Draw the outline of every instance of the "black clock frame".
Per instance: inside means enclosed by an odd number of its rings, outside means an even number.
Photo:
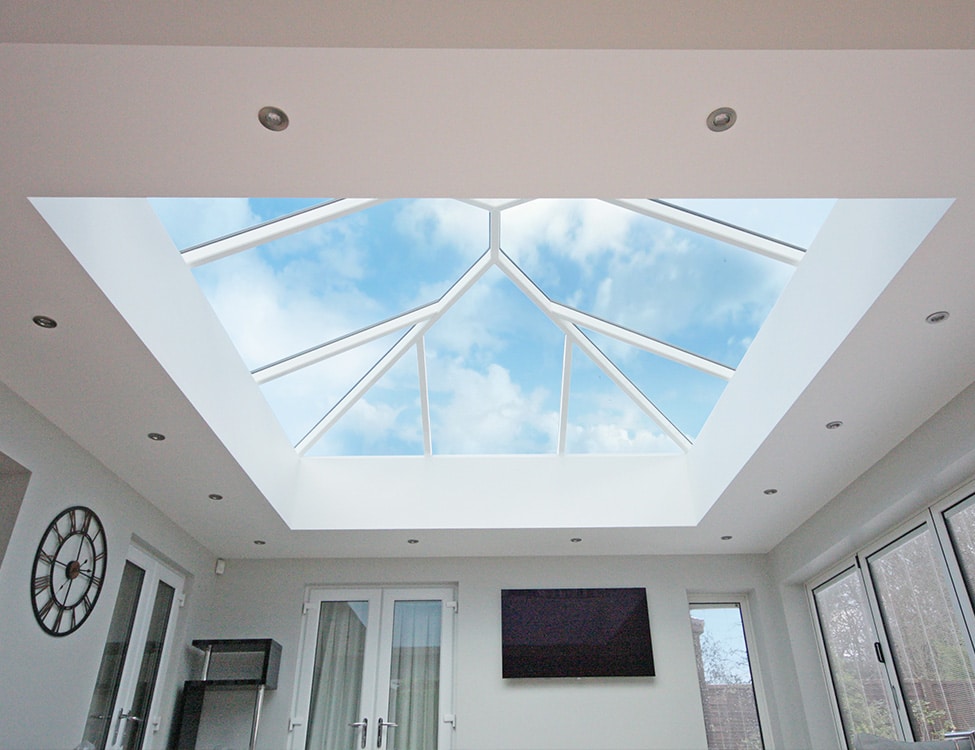
[[[39,625],[46,633],[56,637],[62,637],[74,632],[84,623],[96,605],[104,581],[108,552],[104,526],[95,512],[88,507],[77,505],[65,509],[51,521],[41,538],[35,555],[30,578],[32,610]]]

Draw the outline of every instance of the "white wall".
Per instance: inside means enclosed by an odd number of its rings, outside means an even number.
[[[198,637],[273,637],[284,646],[278,691],[267,693],[259,747],[276,750],[286,747],[288,718],[291,714],[303,596],[306,585],[457,583],[459,611],[456,617],[455,704],[457,719],[455,750],[640,748],[676,750],[707,747],[688,612],[688,592],[749,593],[755,622],[754,645],[761,664],[774,720],[769,724],[776,748],[808,748],[796,674],[787,643],[777,636],[785,628],[777,593],[768,579],[763,556],[668,557],[626,557],[334,560],[230,560],[215,586],[213,601]],[[566,680],[503,680],[501,676],[500,631],[500,589],[511,586],[647,586],[657,677],[649,678]]]
[[[786,626],[778,592],[770,582],[764,556],[526,558],[358,560],[228,560],[224,576],[213,575],[213,556],[6,388],[0,384],[0,451],[32,472],[0,572],[0,675],[0,735],[4,749],[72,748],[79,742],[118,586],[125,550],[134,536],[188,574],[187,605],[179,617],[176,654],[164,684],[163,730],[152,738],[152,747],[165,747],[174,702],[182,680],[198,676],[199,655],[186,644],[195,637],[273,637],[285,647],[278,691],[268,693],[259,746],[266,750],[281,750],[286,745],[301,621],[300,608],[306,585],[456,583],[459,601],[455,663],[456,750],[637,748],[698,749],[706,745],[687,606],[689,592],[746,593],[751,601],[755,630],[752,643],[768,690],[770,738],[780,750],[809,747],[797,676],[788,643],[779,636]],[[648,589],[657,673],[655,679],[504,681],[500,674],[500,590],[507,586],[644,586]],[[47,523],[72,503],[88,505],[98,513],[107,528],[110,553],[105,589],[91,617],[71,636],[56,639],[44,633],[34,620],[28,596],[31,560]]]
[[[0,450],[30,472],[20,512],[17,516],[0,569],[0,718],[0,745],[6,750],[62,749],[75,747],[81,739],[127,549],[134,535],[187,573],[187,606],[182,610],[177,626],[176,656],[162,688],[164,698],[161,731],[151,738],[151,747],[164,748],[177,687],[187,676],[189,654],[185,642],[199,628],[192,619],[204,609],[213,577],[213,560],[209,553],[4,386],[0,384]],[[76,504],[90,506],[105,525],[108,541],[108,564],[103,592],[89,619],[73,634],[56,638],[44,633],[34,619],[30,602],[29,585],[33,556],[48,523],[63,509]]]
[[[30,476],[21,466],[0,452],[0,566],[2,564],[17,516],[19,513]]]

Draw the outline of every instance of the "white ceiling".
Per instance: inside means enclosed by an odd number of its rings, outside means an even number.
[[[269,14],[270,4],[196,17],[196,8],[174,17],[157,4],[138,5],[122,20],[108,3],[1,3],[0,59],[6,126],[0,138],[0,327],[0,379],[220,556],[419,555],[767,551],[975,380],[975,304],[972,300],[975,155],[968,130],[975,119],[975,11],[968,2],[926,6],[924,14],[909,4],[860,3],[876,15],[863,24],[843,6],[822,12],[818,3],[797,3],[786,17],[777,3],[511,3],[508,17],[494,19],[497,4],[330,2],[326,16],[311,3]],[[699,525],[614,528],[612,521],[573,526],[558,520],[558,495],[548,489],[574,480],[560,468],[534,477],[552,505],[553,522],[530,520],[530,530],[431,520],[412,530],[400,520],[343,521],[338,531],[290,531],[264,497],[289,516],[287,488],[299,481],[250,462],[225,433],[226,415],[201,414],[174,382],[186,388],[185,375],[147,339],[146,329],[169,329],[171,350],[201,346],[180,323],[185,311],[164,295],[130,325],[33,208],[28,197],[185,195],[514,196],[955,198],[953,206],[755,450],[715,494],[697,486],[694,495],[714,504]],[[804,325],[792,335],[812,349],[839,329],[826,329],[833,295],[854,295],[856,285],[839,275],[836,287],[821,282]],[[266,103],[284,107],[293,123],[285,133],[269,133],[258,126],[255,112]],[[723,104],[737,108],[738,124],[724,135],[706,130],[704,115]],[[426,492],[424,469],[410,470],[395,488],[406,505]],[[652,480],[645,467],[628,467],[622,477],[630,488]],[[29,322],[36,313],[55,317],[60,327],[44,332]],[[926,313],[950,309],[950,321],[935,328],[923,323]],[[327,479],[354,488],[358,478],[345,466]],[[466,506],[491,518],[491,499],[478,497]],[[859,278],[854,257],[836,272]],[[822,428],[832,418],[847,423],[835,435]],[[170,436],[159,445],[144,438],[151,430]],[[226,495],[220,505],[204,500],[211,491]]]

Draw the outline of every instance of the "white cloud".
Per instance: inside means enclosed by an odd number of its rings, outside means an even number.
[[[248,198],[229,198],[223,199],[201,198],[182,198],[180,199],[149,199],[150,204],[170,233],[177,248],[181,249],[224,236],[230,233],[258,224],[262,220],[252,211]]]
[[[571,420],[567,426],[567,453],[598,454],[642,453],[649,454],[674,452],[678,450],[675,444],[641,411],[631,402],[613,398],[602,400],[592,412],[582,414]]]
[[[426,248],[452,249],[466,257],[479,255],[489,248],[489,212],[455,200],[445,199],[425,199],[408,202],[396,215],[396,229],[416,241],[421,252]]]
[[[376,302],[352,288],[330,290],[325,296],[315,284],[316,274],[303,274],[288,266],[278,272],[257,255],[245,253],[202,268],[197,275],[210,302],[247,365],[252,369],[343,335],[364,325],[378,315]]]
[[[576,263],[585,273],[599,256],[618,254],[628,252],[627,238],[638,215],[599,200],[559,200],[547,199],[532,201],[504,211],[501,216],[502,249],[514,258],[525,272],[543,279],[553,268],[546,269],[542,254],[545,249],[556,257]]]
[[[434,452],[443,454],[516,453],[550,452],[554,450],[558,426],[558,414],[543,408],[549,394],[541,389],[526,394],[518,384],[512,381],[508,370],[496,364],[489,365],[482,373],[453,362],[434,363],[434,368],[440,368],[435,381],[446,385],[446,391],[437,398],[431,417],[434,422]]]

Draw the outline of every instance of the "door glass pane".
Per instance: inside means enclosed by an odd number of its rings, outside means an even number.
[[[752,677],[740,608],[737,603],[721,604],[692,604],[690,610],[691,620],[708,742],[708,750],[762,750],[763,744]]]
[[[89,742],[98,750],[102,750],[106,747],[113,709],[131,636],[132,627],[137,609],[145,571],[131,562],[126,561],[120,586],[90,706],[83,739]]]
[[[815,589],[813,593],[816,611],[824,643],[830,673],[848,745],[853,748],[853,738],[861,732],[894,739],[898,738],[895,715],[882,664],[878,661],[874,645],[876,640],[870,620],[866,594],[857,569],[852,568]]]
[[[975,678],[952,601],[947,580],[938,557],[941,553],[933,534],[926,525],[870,556],[868,562],[903,692],[909,708],[909,717],[916,740],[941,739],[946,731],[975,727]]]
[[[398,725],[386,731],[383,746],[390,749],[405,748],[412,750],[435,750],[437,745],[440,681],[440,656],[442,601],[396,601],[394,605],[392,655],[389,688],[389,722]]]
[[[306,744],[306,750],[348,750],[359,746],[355,741],[362,736],[350,724],[362,720],[359,707],[362,686],[363,664],[365,655],[368,602],[362,601],[349,602],[327,601],[321,602]]]
[[[126,721],[123,747],[127,750],[135,750],[141,747],[147,724],[150,720],[149,714],[158,671],[175,592],[173,587],[160,581],[157,588],[133,702],[129,712],[132,718]]]
[[[947,510],[944,516],[954,550],[962,571],[965,585],[971,600],[975,603],[975,495]]]

